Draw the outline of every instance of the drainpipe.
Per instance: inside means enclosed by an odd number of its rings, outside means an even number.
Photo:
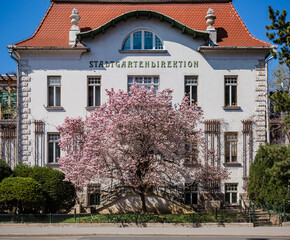
[[[13,46],[11,45],[8,46],[8,51],[10,56],[17,64],[17,125],[16,132],[17,130],[16,137],[17,135],[16,146],[16,160],[17,160],[16,164],[22,162],[20,158],[21,154],[20,153],[20,141],[19,143],[20,137],[20,118],[21,114],[20,107],[21,106],[20,101],[20,91],[19,93],[20,87],[20,57],[16,55],[13,49]]]
[[[270,58],[269,58],[265,61],[266,73],[266,92],[267,96],[266,107],[266,135],[267,143],[270,144],[270,133],[269,116],[269,96],[268,98],[269,90],[269,75],[268,62],[274,58],[272,55]]]

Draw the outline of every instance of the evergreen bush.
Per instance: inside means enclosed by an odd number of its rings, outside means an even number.
[[[72,183],[63,180],[66,178],[64,173],[58,170],[48,167],[41,167],[37,166],[31,167],[24,165],[20,165],[15,168],[14,173],[15,176],[30,177],[34,179],[39,183],[40,183],[46,199],[44,212],[49,213],[62,213],[67,212],[75,205],[76,197],[76,193],[75,188]]]
[[[12,171],[10,167],[4,160],[0,159],[0,182],[5,178],[6,178],[12,175],[13,172]]]
[[[286,204],[286,208],[289,212],[290,208],[290,205],[288,201],[290,198],[289,184],[290,174],[290,146],[267,145],[265,146],[260,146],[260,147],[254,161],[250,167],[250,171],[248,189],[249,197],[257,204],[265,205],[275,209],[278,205],[282,204],[285,198]]]
[[[31,178],[27,177],[28,178],[18,177],[8,177],[3,180],[0,184],[0,204],[2,209],[17,213],[38,213],[44,208],[45,202],[45,198],[41,186],[38,182]]]

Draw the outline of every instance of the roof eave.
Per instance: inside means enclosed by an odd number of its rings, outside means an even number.
[[[17,51],[18,50],[50,50],[60,50],[69,51],[73,50],[74,51],[78,50],[80,51],[89,52],[90,50],[90,48],[86,47],[36,47],[22,46],[10,45],[9,44],[8,49],[12,49]]]
[[[142,16],[142,17],[146,17],[150,18],[152,17],[157,18],[161,21],[167,22],[167,23],[171,24],[171,27],[174,27],[180,29],[182,34],[188,34],[192,36],[194,38],[201,38],[205,40],[207,40],[209,36],[209,33],[205,31],[198,31],[191,28],[175,20],[168,16],[158,12],[146,10],[134,10],[136,11],[131,11],[118,16],[108,22],[97,28],[90,31],[84,32],[77,35],[78,40],[80,40],[88,38],[93,38],[100,33],[105,33],[109,28],[114,27],[119,23],[122,21],[126,21],[129,18],[134,17],[138,18]]]
[[[274,47],[272,44],[271,46],[259,47],[244,47],[234,46],[230,47],[214,46],[202,46],[198,47],[198,51],[201,52],[207,51],[211,51],[228,50],[264,50],[269,51],[273,49]]]

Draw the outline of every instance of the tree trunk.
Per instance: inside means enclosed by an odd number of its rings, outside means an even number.
[[[142,191],[141,193],[138,193],[140,197],[141,201],[142,211],[142,213],[147,213],[147,209],[145,199],[145,195]]]

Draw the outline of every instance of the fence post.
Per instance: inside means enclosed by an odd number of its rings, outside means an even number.
[[[21,214],[21,223],[25,222],[24,221],[24,214]]]
[[[217,220],[218,215],[217,208],[215,208],[215,220]]]
[[[52,222],[52,213],[49,214],[49,219],[51,220],[49,220],[51,224]]]
[[[255,205],[253,203],[253,225],[255,228]]]
[[[74,208],[74,222],[76,222],[76,208]]]
[[[251,220],[251,209],[252,205],[251,204],[251,200],[249,200],[249,223],[253,222]]]
[[[283,222],[286,222],[287,221],[286,217],[285,204],[285,199],[283,199],[283,212],[284,218]]]

